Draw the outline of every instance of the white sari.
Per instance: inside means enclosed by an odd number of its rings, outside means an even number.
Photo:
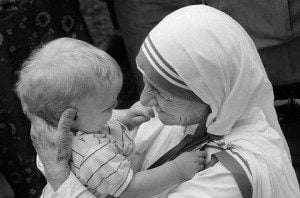
[[[253,198],[265,198],[300,197],[298,182],[292,165],[289,151],[286,141],[279,125],[273,103],[274,98],[272,87],[254,44],[252,40],[241,26],[226,14],[215,9],[201,5],[186,7],[172,13],[165,18],[150,32],[149,37],[160,54],[176,71],[187,86],[203,101],[210,106],[212,111],[207,120],[206,126],[208,134],[223,135],[224,148],[231,148],[246,160],[250,170],[248,170],[245,164],[240,162],[249,177],[253,190]],[[217,163],[214,167],[209,168],[199,173],[191,180],[183,183],[158,197],[188,197],[240,197],[237,186],[233,178],[221,164]],[[140,168],[145,169],[153,163],[164,153],[174,146],[182,139],[185,127],[177,126],[163,126],[158,120],[154,119],[140,127],[135,140],[141,152],[145,151],[141,157],[142,161]],[[215,152],[208,149],[210,154]],[[229,152],[232,156],[236,157],[233,153]]]

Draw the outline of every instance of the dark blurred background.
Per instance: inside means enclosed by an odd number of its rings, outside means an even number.
[[[138,100],[138,96],[136,87],[132,73],[130,69],[122,38],[113,21],[106,2],[99,0],[55,0],[15,0],[10,3],[0,7],[0,198],[5,197],[12,197],[13,193],[15,198],[35,198],[39,197],[46,182],[43,176],[37,169],[35,163],[36,154],[31,142],[29,134],[30,124],[28,120],[22,112],[20,102],[14,91],[14,85],[18,77],[17,71],[19,70],[22,63],[30,54],[32,50],[42,44],[59,37],[71,37],[83,40],[92,44],[106,51],[117,60],[123,72],[124,82],[119,98],[118,108],[127,108],[134,102]],[[0,0],[0,3],[5,2]]]
[[[113,3],[108,1],[110,4],[106,3],[106,1],[92,0],[79,0],[81,10],[93,41],[96,46],[106,51],[116,59],[120,66],[123,72],[124,82],[119,98],[118,108],[125,108],[129,107],[132,103],[138,100],[138,95],[136,86],[132,72],[129,65],[124,44],[121,35],[120,31],[117,29],[118,25],[114,16],[113,12],[108,9],[112,9]]]

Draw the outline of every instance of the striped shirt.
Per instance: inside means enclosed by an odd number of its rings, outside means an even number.
[[[89,190],[91,192],[97,196],[104,196],[108,194],[117,197],[124,191],[130,182],[133,176],[133,171],[130,166],[130,159],[133,155],[134,151],[134,143],[127,128],[122,123],[117,120],[110,120],[101,132],[96,134],[79,132],[72,138],[72,157],[70,163],[71,169],[76,176]]]

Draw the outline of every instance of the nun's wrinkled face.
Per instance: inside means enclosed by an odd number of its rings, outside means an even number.
[[[148,80],[144,78],[145,85],[142,93],[140,97],[140,101],[142,105],[155,108],[162,123],[168,125],[179,125],[186,126],[199,123],[201,121],[207,121],[205,119],[210,111],[210,109],[208,105],[204,103],[199,99],[199,101],[191,101],[180,98],[173,95],[162,89],[161,88],[151,84]]]

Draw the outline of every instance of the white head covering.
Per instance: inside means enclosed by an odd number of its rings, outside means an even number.
[[[271,189],[278,188],[281,193],[274,194],[270,197],[277,197],[295,194],[295,185],[297,190],[298,186],[294,171],[291,165],[288,146],[279,125],[273,103],[274,97],[272,87],[255,46],[252,40],[241,26],[234,20],[224,13],[208,6],[199,5],[195,6],[189,6],[176,11],[164,18],[150,33],[143,45],[137,58],[137,64],[142,73],[153,82],[157,82],[158,87],[163,83],[156,79],[153,69],[149,69],[150,64],[155,72],[180,90],[191,90],[203,101],[211,107],[211,113],[208,117],[206,125],[209,134],[230,136],[227,143],[235,144],[246,152],[258,152],[262,157],[267,165],[268,176],[259,178],[263,181],[252,181],[257,184],[256,191],[259,187],[261,182],[268,183]],[[254,174],[263,174],[259,168],[260,164],[250,163],[250,168],[255,169]],[[287,168],[281,164],[273,168],[275,160],[286,160]],[[277,168],[283,168],[288,178],[284,178]],[[255,125],[263,120],[268,125]],[[292,189],[291,193],[283,194],[286,189]],[[241,125],[253,126],[246,130]],[[263,135],[255,130],[264,130]],[[242,138],[246,138],[244,147],[243,145]],[[283,184],[276,180],[283,179]],[[149,64],[145,63],[144,59],[147,59]],[[272,184],[267,182],[274,179]],[[168,90],[175,91],[168,86]],[[268,151],[271,147],[274,151]],[[259,189],[256,193],[262,193]],[[250,156],[245,157],[250,160]]]
[[[241,26],[227,15],[209,7],[199,6],[193,6],[177,11],[168,16],[157,26],[152,30],[148,37],[164,59],[172,66],[190,89],[200,98],[206,103],[210,105],[212,112],[209,116],[207,122],[207,132],[216,135],[224,135],[228,134],[236,121],[243,118],[247,117],[247,113],[252,107],[257,106],[261,108],[266,116],[267,120],[274,129],[282,135],[273,106],[273,96],[272,87],[269,81],[255,46],[251,39]],[[147,46],[148,40],[146,39],[144,46]]]

